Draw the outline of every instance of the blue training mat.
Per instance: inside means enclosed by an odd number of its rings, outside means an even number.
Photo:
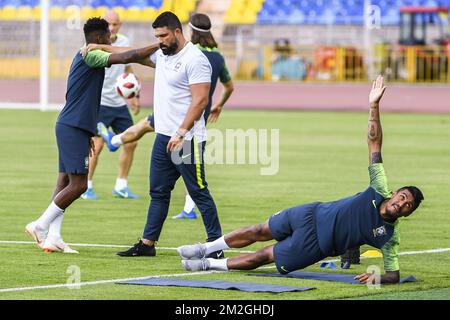
[[[247,274],[252,276],[275,277],[283,277],[304,279],[315,280],[328,281],[341,282],[355,284],[359,284],[359,282],[353,278],[357,275],[347,274],[332,273],[314,272],[305,272],[295,271],[297,272],[292,272],[285,275],[278,273],[256,274]],[[410,275],[400,280],[400,283],[412,282],[416,282],[417,280],[416,278]]]
[[[243,282],[216,281],[206,280],[194,280],[178,278],[159,278],[151,277],[146,279],[123,282],[118,282],[117,284],[147,285],[150,286],[173,286],[186,287],[207,288],[225,290],[238,290],[248,292],[269,292],[276,293],[305,291],[315,289],[314,287],[300,287],[266,284]]]

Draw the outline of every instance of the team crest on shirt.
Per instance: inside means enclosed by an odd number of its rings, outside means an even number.
[[[177,62],[175,66],[174,67],[174,71],[178,72],[180,69],[182,65],[182,62]]]
[[[89,167],[89,158],[87,157],[85,157],[85,162],[84,160],[85,164],[84,162],[85,168],[86,169],[90,168]]]
[[[382,227],[379,227],[375,229],[373,229],[373,233],[374,237],[378,237],[382,236],[387,235],[387,234],[386,230],[384,226],[380,226]]]

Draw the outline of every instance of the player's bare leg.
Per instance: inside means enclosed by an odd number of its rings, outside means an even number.
[[[273,247],[275,246],[273,245],[266,247],[257,251],[253,253],[243,254],[238,256],[232,257],[227,259],[227,268],[237,270],[251,270],[259,267],[260,266],[274,262]]]
[[[54,199],[55,204],[60,208],[64,210],[77,199],[86,191],[87,187],[87,175],[68,174],[69,184],[56,195]]]
[[[273,239],[272,235],[269,228],[268,222],[260,224],[241,228],[234,231],[224,236],[224,239],[229,248],[240,248],[245,247],[254,243],[258,241],[268,241]]]
[[[55,190],[53,196],[53,200],[49,206],[44,212],[39,219],[28,224],[25,228],[26,233],[33,237],[39,247],[47,251],[60,251],[66,253],[78,253],[63,242],[60,232],[65,209],[78,198],[86,190],[87,184],[87,175],[78,175],[62,173],[59,173]]]
[[[124,145],[124,147],[120,154],[119,161],[119,169],[118,174],[113,192],[114,196],[122,198],[136,199],[140,197],[136,195],[128,188],[128,177],[133,160],[134,156],[134,152],[137,146],[137,142],[132,142]]]
[[[137,146],[137,142],[132,142],[124,145],[124,148],[121,153],[119,159],[119,167],[118,178],[127,180],[129,173],[133,160],[134,156],[134,152]]]
[[[96,152],[90,155],[89,160],[89,168],[87,184],[87,191],[81,195],[81,198],[86,199],[97,199],[97,196],[93,188],[93,178],[101,151],[103,150],[104,144],[104,140],[100,137],[93,137],[94,144]]]
[[[144,135],[147,133],[155,131],[154,130],[154,129],[150,124],[147,117],[142,119],[137,123],[129,128],[119,135],[116,135],[116,136],[112,138],[112,143],[115,144],[114,138],[119,136],[122,143],[122,144],[126,144],[134,142],[138,140]]]
[[[231,269],[246,270],[253,269],[265,264],[273,262],[273,246],[269,246],[254,253],[250,253],[227,259],[205,259],[206,256],[212,252],[229,248],[240,248],[245,247],[259,241],[268,241],[274,239],[269,228],[268,222],[265,223],[241,228],[230,233],[214,241],[208,243],[183,246],[176,249],[183,259],[182,263],[185,269],[189,271],[210,270],[208,269],[219,270],[226,270]]]

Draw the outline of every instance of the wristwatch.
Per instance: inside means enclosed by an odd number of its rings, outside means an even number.
[[[180,134],[177,130],[175,134],[175,135],[177,138],[184,139],[185,136]]]

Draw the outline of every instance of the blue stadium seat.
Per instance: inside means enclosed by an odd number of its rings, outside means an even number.
[[[359,25],[363,24],[364,14],[364,0],[269,0],[265,0],[261,10],[258,14],[257,19],[257,23],[284,23],[279,19],[286,19],[285,23],[296,24],[294,23],[323,24],[333,23],[342,24],[355,24]],[[450,5],[450,0],[371,0],[372,5],[379,6],[381,12],[382,24],[390,25],[399,23],[399,7],[407,5],[424,6]]]

